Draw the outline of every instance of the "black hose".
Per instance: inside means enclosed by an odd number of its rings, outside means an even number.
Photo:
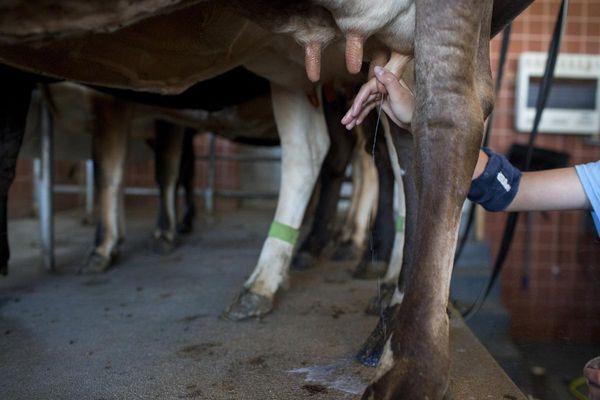
[[[568,10],[569,0],[563,0],[558,14],[548,52],[544,73],[541,82],[536,105],[536,111],[532,130],[530,134],[529,139],[525,164],[523,171],[527,171],[530,169],[534,147],[534,144],[539,132],[539,124],[548,99],[553,80],[554,72],[559,51],[563,32],[566,24]],[[510,213],[507,219],[499,251],[494,264],[492,272],[485,287],[476,300],[471,306],[462,312],[463,317],[467,320],[475,315],[481,308],[488,296],[502,270],[505,261],[509,252],[518,220],[519,213]]]

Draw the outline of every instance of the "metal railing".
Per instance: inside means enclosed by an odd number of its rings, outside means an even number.
[[[52,116],[44,103],[40,110],[41,126],[40,134],[41,138],[40,157],[33,160],[34,181],[33,179],[34,209],[39,213],[42,259],[45,269],[54,270],[54,232],[53,193],[84,194],[86,219],[93,221],[94,203],[94,166],[92,160],[85,160],[85,180],[83,185],[67,184],[54,184],[53,178],[54,170]],[[243,199],[277,199],[278,192],[257,192],[244,190],[222,189],[216,189],[216,174],[218,161],[244,162],[280,162],[282,158],[273,156],[217,155],[216,148],[216,136],[209,132],[209,139],[208,154],[196,157],[196,159],[207,162],[207,183],[205,187],[195,189],[195,195],[203,198],[206,213],[214,213],[215,197]],[[144,187],[124,187],[124,195],[145,196],[159,196],[158,188]]]

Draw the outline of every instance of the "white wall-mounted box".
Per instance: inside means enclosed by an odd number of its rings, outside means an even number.
[[[539,132],[544,133],[569,134],[598,134],[600,130],[600,56],[594,55],[572,54],[560,54],[557,61],[554,80],[547,104],[542,116]],[[517,131],[529,132],[532,128],[539,86],[544,71],[547,54],[543,53],[524,52],[520,55],[518,69],[515,105],[516,109],[515,115]]]

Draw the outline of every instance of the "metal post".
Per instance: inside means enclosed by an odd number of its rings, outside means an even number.
[[[40,114],[41,138],[41,153],[39,191],[39,201],[38,199],[40,223],[41,242],[43,265],[46,270],[50,271],[54,270],[54,230],[52,189],[53,185],[53,144],[52,117],[46,104],[42,102]]]
[[[85,184],[86,188],[85,197],[85,220],[89,223],[93,222],[94,202],[94,164],[92,159],[86,159],[85,162]]]
[[[209,151],[208,168],[207,187],[204,194],[205,200],[205,209],[207,213],[212,214],[214,210],[214,196],[215,192],[216,170],[216,138],[213,133],[209,133]]]

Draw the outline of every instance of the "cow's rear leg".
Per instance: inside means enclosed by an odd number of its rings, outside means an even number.
[[[193,224],[196,213],[194,189],[195,167],[194,137],[196,133],[196,129],[188,128],[184,132],[178,186],[182,186],[184,190],[184,208],[183,215],[178,225],[177,229],[178,233],[183,234],[191,233],[193,229]]]
[[[377,183],[379,188],[376,213],[367,242],[360,261],[353,274],[354,279],[375,279],[380,278],[385,274],[389,262],[395,235],[393,210],[394,190],[394,180],[387,143],[382,132],[378,132],[374,135],[377,123],[377,115],[373,112],[363,123],[365,131],[372,136],[367,142],[366,150],[370,157],[374,157],[374,162],[377,169]],[[377,141],[373,145],[373,140]]]
[[[166,254],[170,252],[175,248],[177,220],[176,205],[176,192],[181,160],[184,128],[162,121],[157,121],[155,125],[155,179],[158,186],[160,194],[159,201],[159,209],[156,226],[154,233],[154,247],[155,251],[161,254]]]
[[[405,237],[407,214],[407,203],[411,204],[411,213],[416,215],[416,209],[417,203],[415,198],[416,194],[414,188],[413,173],[408,171],[412,170],[412,135],[408,132],[383,118],[382,122],[396,187],[395,205],[396,211],[394,244],[387,270],[380,283],[377,295],[371,300],[367,309],[367,314],[380,315],[382,310],[389,305],[397,285],[404,259]]]
[[[121,235],[124,231],[124,217],[122,213],[122,186],[131,113],[131,106],[116,99],[98,95],[94,100],[93,106],[95,121],[92,150],[95,167],[95,178],[97,197],[99,205],[99,218],[96,233],[96,245],[86,262],[80,269],[79,273],[92,273],[106,271],[116,260],[119,253],[119,246],[124,239]]]
[[[350,161],[356,140],[355,135],[349,135],[339,121],[343,116],[347,107],[346,97],[340,94],[331,99],[324,98],[323,108],[331,144],[329,151],[323,163],[320,175],[320,193],[310,232],[300,246],[295,255],[292,264],[292,269],[302,270],[312,266],[332,239],[334,227],[336,222],[337,207],[340,196],[341,187],[345,177],[345,171]]]
[[[238,296],[225,313],[226,318],[237,320],[263,315],[272,310],[275,294],[287,280],[292,253],[302,219],[330,143],[322,110],[314,108],[302,91],[294,91],[272,84],[272,100],[275,118],[280,136],[282,149],[282,172],[279,198],[275,218],[261,252],[257,265]]]
[[[447,390],[450,363],[449,350],[449,321],[446,309],[461,208],[467,194],[478,155],[485,113],[490,103],[488,85],[490,79],[480,79],[482,73],[489,78],[489,33],[492,1],[460,0],[449,2],[441,2],[433,0],[417,0],[415,42],[416,110],[412,124],[415,140],[416,185],[419,197],[418,226],[410,266],[407,270],[405,296],[392,319],[390,337],[387,341],[376,372],[376,378],[363,395],[363,399],[442,399]]]
[[[364,129],[361,124],[354,129],[356,130],[357,142],[355,153],[352,162],[352,179],[353,191],[350,208],[345,221],[342,231],[340,243],[332,257],[333,260],[338,261],[354,260],[362,255],[366,241],[367,233],[370,227],[370,222],[373,218],[376,212],[379,192],[377,173],[372,157],[364,151],[365,144]]]
[[[0,80],[2,87],[0,94],[0,274],[4,275],[8,274],[8,263],[10,256],[7,227],[8,195],[9,189],[14,179],[17,160],[24,133],[26,117],[32,90],[32,84],[4,66],[0,68]]]

